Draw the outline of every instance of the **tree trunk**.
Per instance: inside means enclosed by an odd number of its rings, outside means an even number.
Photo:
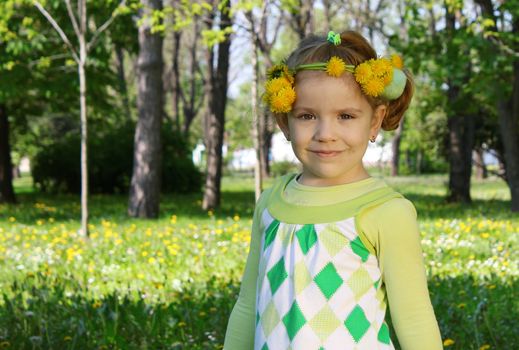
[[[475,133],[474,118],[470,116],[458,115],[451,115],[448,120],[449,138],[449,161],[450,165],[449,174],[449,179],[448,202],[458,202],[471,203],[470,190],[470,182],[472,166],[472,151]]]
[[[193,37],[193,42],[190,48],[190,75],[189,82],[190,80],[189,94],[187,99],[180,86],[179,87],[180,96],[182,97],[184,117],[182,129],[183,134],[186,138],[189,133],[190,127],[193,121],[201,107],[203,102],[203,96],[199,97],[199,101],[197,101],[197,81],[196,74],[198,66],[197,57],[197,44],[199,32],[199,20],[198,16],[194,16]],[[205,88],[207,93],[210,89]]]
[[[12,173],[13,175],[9,139],[9,124],[7,112],[7,108],[4,104],[0,104],[0,203],[16,203],[12,180]]]
[[[270,160],[269,156],[272,143],[272,138],[274,133],[275,127],[274,122],[266,108],[260,117],[261,139],[260,155],[262,160],[261,162],[262,170],[261,168],[263,178],[270,177]]]
[[[127,85],[124,67],[124,52],[122,47],[118,44],[115,45],[115,50],[117,62],[116,64],[117,68],[118,77],[119,85],[119,89],[122,97],[123,107],[124,110],[128,119],[131,119],[131,112],[129,100],[128,96]]]
[[[459,101],[463,98],[459,82],[455,82],[451,79],[447,79],[448,90],[447,94],[449,111],[448,112],[449,148],[449,161],[450,165],[449,174],[449,183],[447,200],[450,202],[460,202],[467,203],[471,202],[470,191],[470,182],[472,166],[472,152],[475,136],[475,132],[474,117],[462,114],[459,107],[460,103]],[[453,38],[456,32],[456,16],[450,7],[446,4],[446,28],[449,34],[449,38]],[[470,77],[471,69],[469,65],[463,77],[461,84],[467,83]]]
[[[397,129],[396,130],[395,135],[392,142],[392,149],[391,170],[391,176],[398,176],[399,174],[400,147],[401,140],[404,126],[404,119],[400,123]]]
[[[481,147],[477,147],[474,151],[475,167],[476,172],[475,175],[476,179],[481,180],[487,178],[487,171],[485,163],[484,164],[483,150]]]
[[[133,217],[156,218],[159,213],[159,204],[161,176],[161,141],[160,136],[163,111],[163,89],[162,78],[163,66],[162,47],[163,41],[160,33],[152,34],[150,20],[147,20],[139,29],[138,82],[138,111],[139,115],[134,138],[134,160],[129,202],[128,214]],[[144,19],[153,11],[162,9],[162,0],[142,0]]]
[[[216,69],[209,68],[208,78],[210,86],[210,94],[208,97],[208,111],[205,124],[206,136],[207,165],[206,172],[206,178],[203,202],[203,209],[206,210],[219,206],[221,194],[222,151],[225,117],[225,110],[227,99],[228,77],[230,49],[230,38],[228,35],[225,40],[218,44],[218,56]],[[230,7],[230,2],[226,0],[224,8],[220,11],[220,29],[224,30],[232,25],[229,15]],[[213,53],[209,54],[208,66],[213,66]],[[214,50],[211,47],[209,51]]]
[[[181,89],[180,85],[179,60],[180,48],[181,36],[182,32],[176,30],[173,34],[173,61],[172,65],[173,75],[173,89],[172,94],[173,112],[176,129],[180,131],[180,89]]]
[[[263,179],[263,173],[262,171],[264,167],[262,163],[264,159],[262,157],[262,136],[261,138],[262,130],[260,116],[258,110],[258,95],[257,91],[258,83],[258,50],[255,38],[256,35],[253,28],[252,37],[252,65],[251,100],[252,116],[253,120],[252,131],[254,150],[255,148],[256,161],[254,167],[255,189],[255,200],[258,200],[262,191]]]
[[[81,132],[81,214],[81,234],[85,237],[89,237],[88,224],[88,154],[87,150],[88,146],[87,112],[86,97],[87,87],[86,74],[85,69],[87,57],[86,43],[87,21],[87,17],[86,0],[82,0],[78,6],[81,9],[80,14],[80,34],[78,38],[80,49],[80,61],[78,65],[78,70],[80,86],[80,110]]]
[[[504,150],[505,166],[506,180],[510,190],[511,198],[511,209],[514,213],[519,211],[519,121],[519,103],[517,100],[519,97],[519,62],[514,63],[514,74],[515,78],[512,97],[508,103],[501,102],[498,109],[500,128]]]

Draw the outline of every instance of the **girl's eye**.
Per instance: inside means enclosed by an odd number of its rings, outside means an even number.
[[[354,118],[353,116],[349,114],[343,113],[344,114],[340,114],[339,118],[343,120],[353,119]]]
[[[298,116],[298,119],[308,120],[312,120],[316,118],[315,117],[313,114],[302,114]]]

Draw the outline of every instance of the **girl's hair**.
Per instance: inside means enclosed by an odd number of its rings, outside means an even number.
[[[296,49],[291,53],[286,62],[290,70],[294,70],[298,65],[311,63],[328,61],[333,56],[338,56],[347,64],[355,65],[356,66],[365,61],[371,59],[376,59],[377,55],[374,49],[362,35],[354,31],[345,31],[341,33],[341,44],[337,46],[327,41],[325,36],[311,35],[302,40]],[[382,124],[382,128],[387,131],[396,129],[405,112],[409,106],[414,92],[414,84],[410,74],[407,70],[403,70],[408,79],[402,95],[398,98],[391,101],[386,101],[382,99],[364,95],[373,108],[383,104],[387,106],[387,111]]]

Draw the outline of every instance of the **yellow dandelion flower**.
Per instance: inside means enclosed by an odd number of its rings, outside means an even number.
[[[355,77],[356,81],[360,84],[363,84],[367,82],[373,75],[373,73],[370,65],[368,62],[364,62],[359,65],[356,68],[354,72]]]
[[[295,90],[291,87],[281,89],[278,93],[272,96],[270,103],[271,111],[275,113],[288,113],[291,109],[296,97]]]
[[[364,84],[362,84],[362,89],[363,91],[366,95],[376,97],[380,95],[384,90],[384,85],[382,80],[374,77],[368,81]]]
[[[403,62],[402,58],[398,55],[397,54],[393,54],[391,57],[391,62],[394,68],[402,69],[403,67]]]
[[[286,88],[291,87],[291,83],[284,77],[279,77],[281,78],[275,78],[267,82],[265,87],[267,94],[275,94],[277,93],[284,88]]]
[[[380,58],[380,59],[375,60],[371,63],[371,67],[374,75],[377,77],[381,78],[389,74],[392,72],[392,68],[391,64],[389,60],[384,58]]]
[[[346,69],[346,65],[344,61],[340,58],[336,56],[332,56],[334,57],[331,57],[326,66],[326,72],[331,76],[338,77],[342,75]]]
[[[488,344],[486,344],[482,345],[479,349],[480,350],[487,350],[491,348],[492,347]]]
[[[445,347],[453,345],[456,342],[452,339],[448,338],[445,340],[444,340],[443,344]]]
[[[289,67],[285,65],[283,68],[283,76],[288,80],[290,84],[293,84],[294,82],[294,78],[293,74],[291,74],[288,68]]]

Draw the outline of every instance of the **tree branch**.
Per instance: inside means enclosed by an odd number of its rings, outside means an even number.
[[[118,9],[126,4],[126,0],[121,0],[121,1],[114,11],[112,13],[109,19],[101,26],[96,30],[91,40],[87,44],[87,49],[86,47],[87,52],[94,46],[99,37],[102,33],[102,32],[108,28],[115,19],[117,16],[116,12],[117,10]]]
[[[63,41],[68,47],[71,51],[74,59],[77,63],[78,64],[80,64],[80,60],[78,56],[77,52],[64,32],[54,19],[44,8],[37,0],[33,0],[34,4],[43,15],[50,23],[53,27],[58,33]]]
[[[73,12],[70,2],[70,0],[65,0],[66,5],[69,17],[72,23],[74,31],[75,31],[77,37],[79,38],[81,34],[78,25],[77,20]]]

